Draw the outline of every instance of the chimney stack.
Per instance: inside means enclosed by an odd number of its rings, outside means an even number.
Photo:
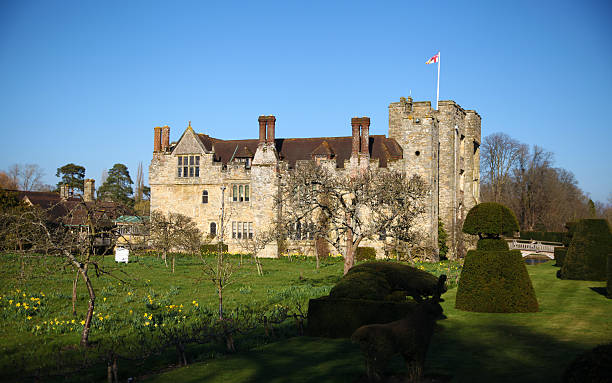
[[[359,151],[360,145],[360,119],[356,117],[355,117],[351,119],[352,131],[352,149],[351,156],[357,156]]]
[[[162,128],[160,127],[155,127],[154,130],[154,152],[160,152],[161,150],[161,146],[162,140],[161,135],[162,137]]]
[[[161,140],[161,150],[166,152],[169,148],[169,143],[170,127],[166,125],[165,126],[160,129],[162,129]]]
[[[69,189],[67,185],[63,184],[61,184],[60,187],[60,198],[63,200],[67,200],[69,196]]]
[[[265,144],[266,140],[266,116],[259,116],[258,120],[259,124],[259,144],[260,146]]]
[[[275,116],[271,115],[267,117],[267,143],[273,145],[275,144],[275,120],[276,120]]]
[[[84,188],[83,201],[86,202],[93,202],[95,199],[95,180],[93,179],[85,179],[84,182]]]
[[[368,117],[362,117],[361,121],[362,125],[361,130],[361,153],[364,154],[369,155],[369,134],[370,118]]]

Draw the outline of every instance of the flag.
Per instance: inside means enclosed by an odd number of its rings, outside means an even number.
[[[439,61],[440,53],[439,51],[438,53],[429,59],[426,63],[426,64],[430,64],[437,63]]]

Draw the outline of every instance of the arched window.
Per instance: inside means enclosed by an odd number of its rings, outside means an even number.
[[[210,233],[211,237],[215,237],[216,235],[216,228],[217,230],[216,224],[215,222],[211,222],[210,225]]]
[[[208,203],[208,191],[206,190],[205,189],[202,193],[202,203],[204,204]]]

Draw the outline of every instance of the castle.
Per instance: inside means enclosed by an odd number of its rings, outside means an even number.
[[[151,189],[151,211],[174,212],[190,216],[206,236],[219,236],[221,203],[223,196],[225,209],[225,240],[231,252],[241,252],[240,240],[253,237],[259,228],[267,227],[274,219],[276,212],[274,201],[276,191],[274,187],[279,167],[293,168],[298,161],[314,161],[342,172],[355,167],[386,168],[420,176],[431,186],[426,199],[426,211],[419,219],[418,228],[425,240],[425,245],[437,252],[438,244],[438,219],[442,222],[448,235],[449,256],[453,257],[457,252],[462,221],[470,208],[479,202],[479,147],[481,139],[481,117],[473,110],[465,110],[453,101],[439,101],[438,110],[432,109],[430,102],[414,102],[411,97],[389,104],[389,135],[369,135],[370,119],[366,117],[351,119],[352,135],[343,137],[298,138],[275,138],[276,118],[272,116],[259,116],[259,139],[221,140],[194,131],[190,124],[176,143],[170,143],[168,126],[154,128],[154,149],[149,171],[149,182]],[[365,245],[377,248],[377,256],[383,256],[383,244],[374,239]],[[313,241],[306,236],[296,240],[303,248],[313,248]],[[260,255],[265,256],[278,256],[276,246],[269,245]]]

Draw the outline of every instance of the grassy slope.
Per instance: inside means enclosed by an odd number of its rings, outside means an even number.
[[[445,294],[444,310],[449,319],[440,322],[442,330],[434,335],[427,360],[426,373],[453,377],[453,382],[558,382],[565,367],[577,354],[596,345],[612,340],[612,302],[590,288],[604,286],[603,282],[557,280],[552,262],[538,265],[528,266],[540,306],[540,312],[527,314],[488,314],[464,312],[454,309],[456,288]],[[291,339],[260,347],[255,351],[192,365],[150,378],[148,382],[174,381],[179,382],[352,382],[363,370],[360,352],[347,340],[332,340],[304,337]],[[400,360],[395,360],[394,370],[401,368]]]

